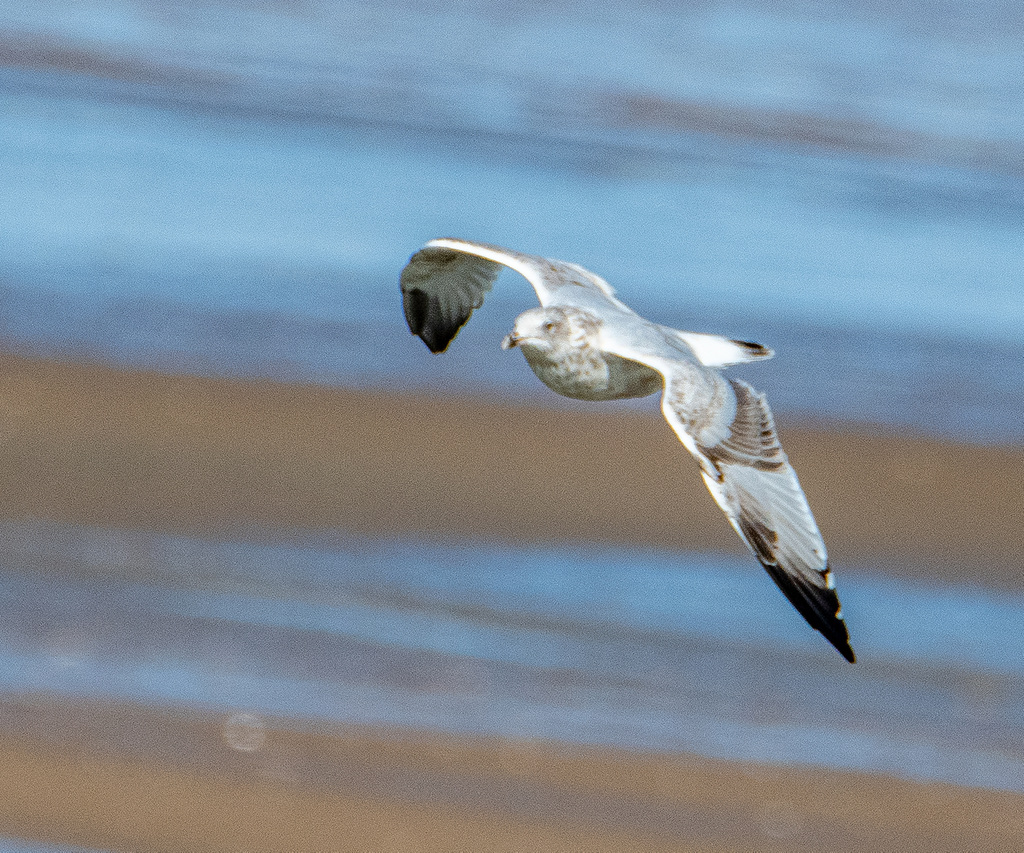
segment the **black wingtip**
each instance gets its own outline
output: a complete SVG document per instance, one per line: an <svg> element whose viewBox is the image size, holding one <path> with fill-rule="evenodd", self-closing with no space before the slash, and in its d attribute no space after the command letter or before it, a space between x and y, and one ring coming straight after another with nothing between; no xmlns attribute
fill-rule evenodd
<svg viewBox="0 0 1024 853"><path fill-rule="evenodd" d="M746 350L749 356L754 359L766 359L770 358L774 355L774 351L770 347L754 342L743 340L733 339L731 342Z"/></svg>
<svg viewBox="0 0 1024 853"><path fill-rule="evenodd" d="M841 632L828 633L817 629L850 664L856 663L856 656L850 644L848 633L844 622L840 619L839 624L842 628Z"/></svg>
<svg viewBox="0 0 1024 853"><path fill-rule="evenodd" d="M851 664L856 663L856 656L849 642L848 637L842 638L838 637L834 638L828 634L822 631L823 634L842 656Z"/></svg>
<svg viewBox="0 0 1024 853"><path fill-rule="evenodd" d="M763 566L778 587L809 624L822 635L851 664L856 662L856 656L850 644L848 630L841 616L839 599L834 590L818 588L801 579L782 570L778 565L761 560Z"/></svg>
<svg viewBox="0 0 1024 853"><path fill-rule="evenodd" d="M468 314L463 318L458 318L453 322L446 321L437 298L418 289L408 289L403 294L403 306L406 319L411 332L421 338L434 355L446 351L451 342L468 319Z"/></svg>

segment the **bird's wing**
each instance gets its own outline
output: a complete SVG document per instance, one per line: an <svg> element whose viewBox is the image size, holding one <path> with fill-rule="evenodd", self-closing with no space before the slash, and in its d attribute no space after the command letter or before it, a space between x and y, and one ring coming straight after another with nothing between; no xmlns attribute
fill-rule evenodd
<svg viewBox="0 0 1024 853"><path fill-rule="evenodd" d="M779 442L772 414L764 396L742 380L728 379L735 401L735 414L722 438L712 446L698 446L703 479L715 500L773 580L810 625L823 634L848 661L855 661L824 543L795 472ZM678 402L668 398L662 400L664 414L678 436L686 430L685 409L679 411Z"/></svg>
<svg viewBox="0 0 1024 853"><path fill-rule="evenodd" d="M411 332L419 336L433 353L439 353L445 350L490 290L502 267L509 267L522 275L533 286L541 305L547 305L558 288L567 284L597 289L608 299L614 299L614 292L604 280L578 265L521 253L497 246L449 238L433 239L412 256L402 272L400 280L405 316Z"/></svg>
<svg viewBox="0 0 1024 853"><path fill-rule="evenodd" d="M855 661L823 540L796 475L780 444L770 408L764 396L743 381L727 378L672 356L670 349L619 341L612 332L601 344L605 349L658 370L664 376L663 414L677 436L698 462L706 485L734 528L784 594L813 628L819 631L850 662Z"/></svg>

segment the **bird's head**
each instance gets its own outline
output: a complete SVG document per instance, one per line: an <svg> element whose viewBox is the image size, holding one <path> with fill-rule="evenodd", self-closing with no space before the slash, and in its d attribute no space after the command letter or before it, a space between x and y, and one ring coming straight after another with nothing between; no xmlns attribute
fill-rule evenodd
<svg viewBox="0 0 1024 853"><path fill-rule="evenodd" d="M556 343L556 339L565 337L569 331L569 318L565 309L537 307L524 312L517 317L512 332L503 339L501 346L505 351L521 344L540 349L551 349Z"/></svg>

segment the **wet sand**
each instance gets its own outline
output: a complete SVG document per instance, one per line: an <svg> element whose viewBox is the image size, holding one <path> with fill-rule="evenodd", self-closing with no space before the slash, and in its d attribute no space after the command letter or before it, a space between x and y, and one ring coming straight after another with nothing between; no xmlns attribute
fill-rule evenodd
<svg viewBox="0 0 1024 853"><path fill-rule="evenodd" d="M580 542L742 552L742 547L703 486L696 469L652 404L651 412L532 409L468 399L395 395L307 386L176 376L0 356L0 518L36 518L211 537L289 538L293 536L357 534L525 542ZM1020 589L1024 580L1019 560L1024 544L1019 519L1024 450L961 445L924 438L807 428L781 422L780 432L840 572L864 567L894 574Z"/></svg>
<svg viewBox="0 0 1024 853"><path fill-rule="evenodd" d="M836 771L762 768L685 756L665 757L589 748L353 729L298 732L268 720L258 749L247 753L225 745L224 715L169 712L135 706L104 706L33 696L5 698L0 707L0 835L132 851L753 850L1019 850L1024 848L1024 797ZM695 469L655 410L643 414L534 410L484 402L173 376L5 356L0 359L0 519L38 518L211 537L278 539L355 534L653 545L659 547L741 549L702 487ZM1024 451L782 425L784 438L839 567L862 566L941 581L968 580L1019 591L1019 497Z"/></svg>
<svg viewBox="0 0 1024 853"><path fill-rule="evenodd" d="M538 743L416 735L410 732L350 728L315 733L291 731L266 720L255 738L232 737L227 715L166 713L138 706L83 705L72 710L44 697L27 697L19 703L3 703L7 723L0 738L0 827L4 833L46 841L134 851L397 851L669 851L928 851L1019 851L1024 840L1023 796L830 771L768 768L681 756L666 757Z"/></svg>

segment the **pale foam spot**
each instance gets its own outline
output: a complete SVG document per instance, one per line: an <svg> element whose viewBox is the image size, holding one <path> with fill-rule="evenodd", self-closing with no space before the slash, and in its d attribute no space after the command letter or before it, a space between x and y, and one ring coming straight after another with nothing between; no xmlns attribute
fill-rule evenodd
<svg viewBox="0 0 1024 853"><path fill-rule="evenodd" d="M266 736L263 721L259 716L251 713L243 712L232 714L224 723L223 736L227 744L236 751L251 753L259 751L265 744Z"/></svg>

